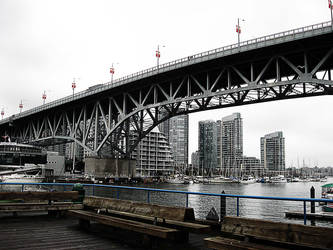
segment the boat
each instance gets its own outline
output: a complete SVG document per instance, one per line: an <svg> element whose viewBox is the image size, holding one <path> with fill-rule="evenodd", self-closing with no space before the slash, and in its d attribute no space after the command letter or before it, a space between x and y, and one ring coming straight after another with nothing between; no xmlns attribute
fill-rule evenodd
<svg viewBox="0 0 333 250"><path fill-rule="evenodd" d="M245 184L249 184L256 183L256 179L252 176L244 176L240 181L240 183Z"/></svg>
<svg viewBox="0 0 333 250"><path fill-rule="evenodd" d="M180 175L176 175L172 177L173 176L171 176L165 180L167 182L165 183L176 184L189 184L184 180L185 179L179 176Z"/></svg>
<svg viewBox="0 0 333 250"><path fill-rule="evenodd" d="M37 175L19 174L10 174L12 175L7 175L0 177L2 183L41 183L44 181L44 177L38 174Z"/></svg>
<svg viewBox="0 0 333 250"><path fill-rule="evenodd" d="M332 194L333 196L333 183L329 183L321 186L322 188L322 199L328 199Z"/></svg>
<svg viewBox="0 0 333 250"><path fill-rule="evenodd" d="M222 176L216 176L208 179L209 183L215 184L222 183L232 183L235 181L231 178L230 178Z"/></svg>
<svg viewBox="0 0 333 250"><path fill-rule="evenodd" d="M203 183L205 184L209 183L209 179L207 177L201 176L196 176L194 182L197 183Z"/></svg>
<svg viewBox="0 0 333 250"><path fill-rule="evenodd" d="M262 183L269 183L269 177L262 177L260 180L259 178L257 182Z"/></svg>
<svg viewBox="0 0 333 250"><path fill-rule="evenodd" d="M331 193L326 193L325 198L325 199L329 199L332 200L332 204L331 202L326 203L328 204L323 205L322 210L325 212L333 212L333 192Z"/></svg>
<svg viewBox="0 0 333 250"><path fill-rule="evenodd" d="M300 178L296 177L293 177L291 180L291 182L300 182Z"/></svg>
<svg viewBox="0 0 333 250"><path fill-rule="evenodd" d="M309 182L320 182L320 177L310 177Z"/></svg>
<svg viewBox="0 0 333 250"><path fill-rule="evenodd" d="M270 180L271 183L287 183L287 179L282 175L276 175L278 176L271 177Z"/></svg>
<svg viewBox="0 0 333 250"><path fill-rule="evenodd" d="M323 206L322 209L324 212L333 212L333 203L329 203L329 204Z"/></svg>

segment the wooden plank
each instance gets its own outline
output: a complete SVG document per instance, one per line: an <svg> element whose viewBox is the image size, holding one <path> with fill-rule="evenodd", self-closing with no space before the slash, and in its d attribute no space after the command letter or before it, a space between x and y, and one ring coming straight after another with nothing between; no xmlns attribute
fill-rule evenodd
<svg viewBox="0 0 333 250"><path fill-rule="evenodd" d="M286 249L284 248L279 248L253 243L227 238L221 237L217 237L205 238L204 240L205 244L208 248L226 250L239 250L237 249L244 250L272 250L277 250Z"/></svg>
<svg viewBox="0 0 333 250"><path fill-rule="evenodd" d="M81 210L69 210L67 213L68 215L77 217L77 218L86 220L93 221L106 225L112 226L114 227L145 234L152 236L161 238L174 240L178 238L178 234L182 233L177 230L148 224L131 220L128 220L120 218L110 216L106 215L97 214L93 212Z"/></svg>
<svg viewBox="0 0 333 250"><path fill-rule="evenodd" d="M168 227L170 227L189 232L194 233L207 233L211 231L211 227L208 225L199 224L190 222L177 221L173 220L169 220L167 219L163 221L163 219L159 218L157 218L157 225ZM144 221L145 222L153 223L155 222L155 218L150 216L141 215L125 212L117 211L108 209L107 208L105 212L109 214L119 216L123 218L128 218L136 220Z"/></svg>
<svg viewBox="0 0 333 250"><path fill-rule="evenodd" d="M226 216L223 221L221 231L225 232L243 236L251 236L256 238L285 243L292 244L303 245L305 246L332 249L333 247L333 237L326 237L329 235L333 235L333 228L321 227L306 226L302 225L268 221L256 219L252 219L237 217L232 217Z"/></svg>
<svg viewBox="0 0 333 250"><path fill-rule="evenodd" d="M139 202L133 201L113 199L111 198L105 198L92 196L84 197L84 205L88 207L95 208L104 208L118 211L127 212L135 214L144 215L155 217L162 218L179 221L193 221L195 220L193 208L176 207L157 205Z"/></svg>
<svg viewBox="0 0 333 250"><path fill-rule="evenodd" d="M78 199L79 195L77 191L73 191L55 192L46 192L30 191L27 191L23 192L0 192L0 200L22 200L26 201L39 200L69 200Z"/></svg>
<svg viewBox="0 0 333 250"><path fill-rule="evenodd" d="M24 203L18 204L12 203L8 203L8 205L1 205L0 208L0 212L17 212L38 211L49 211L66 210L83 209L83 204L67 203L69 204L50 204L30 203Z"/></svg>

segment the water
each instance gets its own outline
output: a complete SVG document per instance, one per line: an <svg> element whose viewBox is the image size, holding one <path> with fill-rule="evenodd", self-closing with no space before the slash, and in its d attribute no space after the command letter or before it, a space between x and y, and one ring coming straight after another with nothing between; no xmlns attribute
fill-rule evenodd
<svg viewBox="0 0 333 250"><path fill-rule="evenodd" d="M220 193L223 191L227 194L239 195L262 196L278 197L301 198L310 198L310 188L313 186L316 192L316 198L321 198L321 186L326 183L321 182L298 182L294 183L289 183L273 184L265 183L243 184L234 183L212 184L194 184L182 185L162 183L158 184L136 184L135 187L142 187L162 189L207 193ZM285 218L285 212L290 211L303 211L303 202L253 199L240 199L240 208L239 210L240 216L293 223L303 224L303 219L289 219ZM98 196L111 197L116 198L118 194L120 199L134 200L143 202L147 202L148 195L147 191L131 190L117 190L113 188L97 187L93 191L92 187L86 187L86 195L92 195L93 193ZM220 212L220 198L216 197L195 195L189 195L189 207L194 208L196 218L204 219L213 206L219 214ZM179 206L186 206L186 195L180 194L157 192L150 192L149 197L151 203L156 204ZM226 210L228 216L236 216L236 198L227 198L227 205ZM333 227L333 222L315 221L315 225ZM48 188L56 189L60 191L71 190L71 186L64 187L62 186L53 186ZM25 190L34 190L36 186L25 185ZM316 202L316 211L321 211L321 207ZM310 210L310 202L306 203L308 213ZM11 186L16 189L21 189L21 186ZM326 182L333 183L333 177ZM11 185L5 185L7 188ZM45 189L45 185L41 188Z"/></svg>
<svg viewBox="0 0 333 250"><path fill-rule="evenodd" d="M242 184L234 183L212 184L196 184L182 185L162 183L161 184L139 185L134 186L153 188L208 193L220 193L224 190L225 194L278 197L301 198L310 198L310 189L312 186L315 188L316 198L321 198L321 186L326 183L318 182L298 182L292 183L271 184L267 183ZM304 223L302 219L287 219L284 212L291 211L303 212L303 202L291 201L270 200L250 199L240 199L239 204L240 204L239 215L244 217L264 219L275 221L279 221L302 224ZM195 195L189 195L189 206L194 208L196 218L204 219L213 206L219 214L220 212L220 198L216 197ZM183 194L179 194L155 192L150 192L150 202L154 204L159 204L179 206L186 206L186 196ZM119 195L120 199L126 199L147 202L147 191L120 190ZM98 188L94 190L96 195L111 197L117 197L117 191L106 188ZM227 215L232 216L236 216L236 198L227 198ZM327 226L333 227L333 222L316 221L314 225ZM316 212L321 210L321 206L316 203ZM310 210L310 204L308 201L306 204L308 213ZM328 183L333 182L333 178L328 181ZM309 220L307 224L311 224ZM87 191L92 193L92 190Z"/></svg>

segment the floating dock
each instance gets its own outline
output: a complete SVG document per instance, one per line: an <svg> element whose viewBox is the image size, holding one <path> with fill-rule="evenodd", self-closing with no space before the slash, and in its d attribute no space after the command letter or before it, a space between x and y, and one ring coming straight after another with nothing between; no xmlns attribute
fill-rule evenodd
<svg viewBox="0 0 333 250"><path fill-rule="evenodd" d="M307 213L306 215L307 219L313 219L329 221L333 221L333 213L327 212L317 212L315 213ZM304 214L303 212L299 212L295 211L297 212L286 212L285 214L287 218L300 218L300 219L304 218Z"/></svg>

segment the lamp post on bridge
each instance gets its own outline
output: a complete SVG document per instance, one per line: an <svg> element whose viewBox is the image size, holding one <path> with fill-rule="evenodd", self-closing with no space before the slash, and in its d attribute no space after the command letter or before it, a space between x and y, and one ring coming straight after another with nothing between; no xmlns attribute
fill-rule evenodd
<svg viewBox="0 0 333 250"><path fill-rule="evenodd" d="M75 165L75 158L76 148L76 144L75 139L72 146L72 172L74 175ZM74 77L72 84L73 96L73 101L74 99L74 93L76 86L76 82ZM74 139L75 137L75 132L74 134Z"/></svg>
<svg viewBox="0 0 333 250"><path fill-rule="evenodd" d="M157 70L159 67L159 61L160 55L159 44L156 51L157 65Z"/></svg>
<svg viewBox="0 0 333 250"><path fill-rule="evenodd" d="M240 51L240 37L241 31L240 22L240 18L238 18L237 20L236 31L237 35L238 33L238 48ZM241 19L241 21L246 21L243 19Z"/></svg>
<svg viewBox="0 0 333 250"><path fill-rule="evenodd" d="M47 95L46 97L46 93L45 90L43 94L42 93L43 106L45 103L46 99Z"/></svg>
<svg viewBox="0 0 333 250"><path fill-rule="evenodd" d="M20 112L20 114L23 108L23 106L22 99L19 105Z"/></svg>
<svg viewBox="0 0 333 250"><path fill-rule="evenodd" d="M74 100L74 93L76 86L75 78L74 77L72 84L73 98Z"/></svg>
<svg viewBox="0 0 333 250"><path fill-rule="evenodd" d="M115 72L113 62L111 68L110 66L110 70L111 78L110 83L113 84L113 76Z"/></svg>
<svg viewBox="0 0 333 250"><path fill-rule="evenodd" d="M160 45L158 45L157 48L155 55L157 60L157 70L159 70L159 66L160 52ZM162 47L165 47L163 44Z"/></svg>
<svg viewBox="0 0 333 250"><path fill-rule="evenodd" d="M333 30L333 7L332 0L328 0L328 3L331 14L331 24Z"/></svg>

